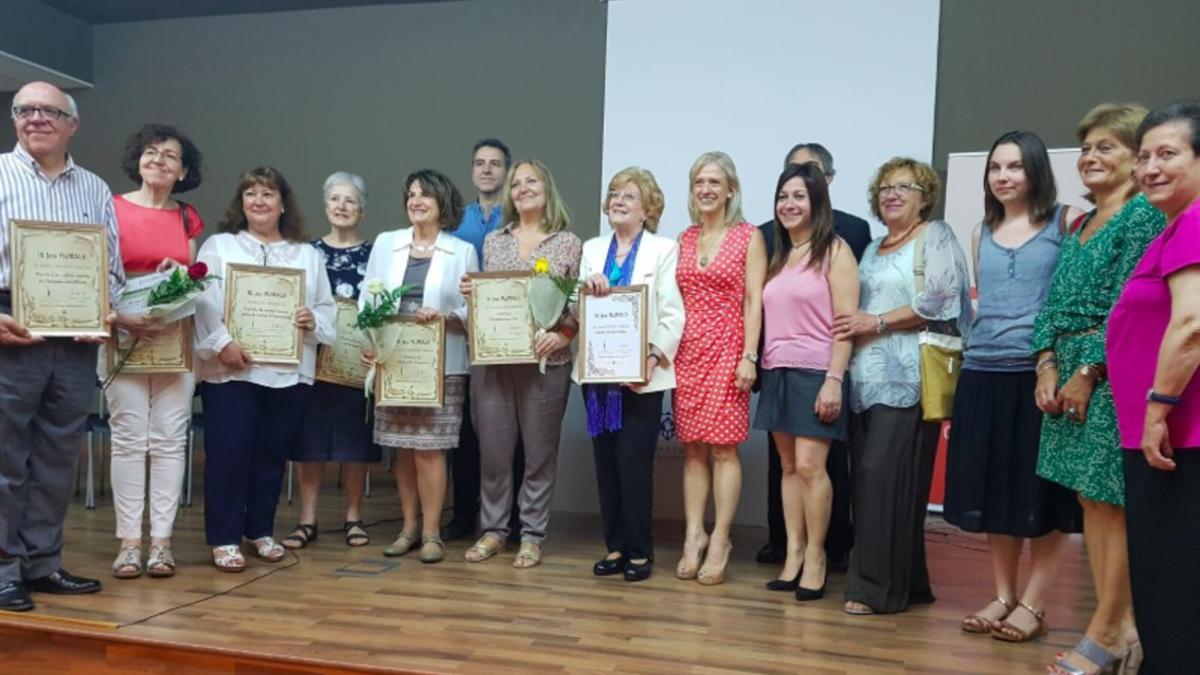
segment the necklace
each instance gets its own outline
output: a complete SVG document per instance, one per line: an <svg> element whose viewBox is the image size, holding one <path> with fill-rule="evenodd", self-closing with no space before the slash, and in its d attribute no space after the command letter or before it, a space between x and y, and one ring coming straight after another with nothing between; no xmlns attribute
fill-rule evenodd
<svg viewBox="0 0 1200 675"><path fill-rule="evenodd" d="M881 248L885 248L894 246L905 240L918 226L922 224L922 221L918 221L910 226L897 237L893 238L886 236L881 244Z"/></svg>
<svg viewBox="0 0 1200 675"><path fill-rule="evenodd" d="M720 243L723 243L724 236L728 228L723 228L720 233L715 237L716 243L714 244L711 240L706 246L704 240L704 232L698 237L697 248L701 250L700 267L705 268L710 264L710 256L713 252L714 246L719 253Z"/></svg>
<svg viewBox="0 0 1200 675"><path fill-rule="evenodd" d="M434 251L436 247L435 244L419 244L414 240L412 244L412 249L417 252L422 253L430 253Z"/></svg>

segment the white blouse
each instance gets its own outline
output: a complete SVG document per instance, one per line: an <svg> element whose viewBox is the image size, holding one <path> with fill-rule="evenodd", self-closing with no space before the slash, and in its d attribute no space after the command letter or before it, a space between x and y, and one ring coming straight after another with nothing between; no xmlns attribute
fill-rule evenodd
<svg viewBox="0 0 1200 675"><path fill-rule="evenodd" d="M282 241L265 243L244 230L236 234L220 233L207 239L198 252L197 260L206 264L212 274L218 276L198 298L195 317L195 369L198 380L211 383L244 381L272 388L282 388L299 383L312 384L315 368L317 344L333 344L336 337L335 319L336 309L321 253L307 242ZM305 304L314 314L315 330L303 332L302 356L300 365L254 364L245 370L236 371L226 368L216 357L232 340L224 321L225 280L229 263L248 264L301 269L305 271Z"/></svg>
<svg viewBox="0 0 1200 675"><path fill-rule="evenodd" d="M443 231L437 234L423 290L422 306L457 316L465 329L467 322L467 308L465 299L459 290L460 278L465 274L479 271L478 254L471 244ZM376 239L369 258L365 275L367 282L376 279L382 280L386 288L392 289L402 286L413 242L413 228L403 229L381 233ZM459 375L468 373L468 352L465 331L448 326L446 332L445 357L445 375ZM371 296L369 292L359 294L359 308L364 307Z"/></svg>

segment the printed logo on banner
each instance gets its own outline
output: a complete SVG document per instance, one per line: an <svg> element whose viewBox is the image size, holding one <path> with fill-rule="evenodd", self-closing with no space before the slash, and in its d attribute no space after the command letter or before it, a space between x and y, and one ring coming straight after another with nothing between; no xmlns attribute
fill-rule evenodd
<svg viewBox="0 0 1200 675"><path fill-rule="evenodd" d="M663 412L659 426L659 440L657 445L656 456L661 459L666 457L681 458L685 455L683 445L676 437L675 432L676 427L672 411L668 410Z"/></svg>

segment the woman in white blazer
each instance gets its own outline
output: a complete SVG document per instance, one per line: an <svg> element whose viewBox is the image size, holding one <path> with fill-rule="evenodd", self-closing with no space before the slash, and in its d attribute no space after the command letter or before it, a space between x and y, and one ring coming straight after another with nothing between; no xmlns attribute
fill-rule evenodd
<svg viewBox="0 0 1200 675"><path fill-rule="evenodd" d="M421 562L436 563L444 557L444 545L439 534L439 520L444 502L447 477L445 451L457 445L462 421L467 369L466 302L459 290L459 279L466 273L479 271L477 255L472 245L449 234L461 221L464 199L448 177L432 169L414 172L405 179L404 204L411 227L379 234L367 263L366 279L382 281L387 290L409 284L410 290L402 295L399 311L427 322L444 316L446 323L444 399L442 408L375 407L374 442L395 449L395 474L403 512L402 531L383 555L400 557L419 545ZM367 291L358 298L361 309L373 295Z"/></svg>
<svg viewBox="0 0 1200 675"><path fill-rule="evenodd" d="M618 172L610 181L603 209L614 232L585 242L579 271L584 292L603 297L612 286L645 285L649 287L648 317L649 355L647 360L648 382L613 385L582 385L589 431L592 436L607 556L594 565L593 571L598 577L622 573L627 581L638 582L651 576L653 557L652 522L653 464L665 390L675 388L673 361L684 327L684 306L676 281L678 246L674 240L654 235L665 200L653 175L645 169L631 167Z"/></svg>

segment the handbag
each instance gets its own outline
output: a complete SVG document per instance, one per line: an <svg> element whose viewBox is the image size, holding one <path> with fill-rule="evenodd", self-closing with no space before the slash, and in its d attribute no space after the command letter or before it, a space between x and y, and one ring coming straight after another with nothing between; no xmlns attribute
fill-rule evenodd
<svg viewBox="0 0 1200 675"><path fill-rule="evenodd" d="M963 341L957 330L953 321L935 321L927 323L918 333L920 386L920 400L923 421L936 421L950 419L956 388L961 372L963 357ZM916 237L914 255L914 283L917 294L923 293L925 287L924 230Z"/></svg>

